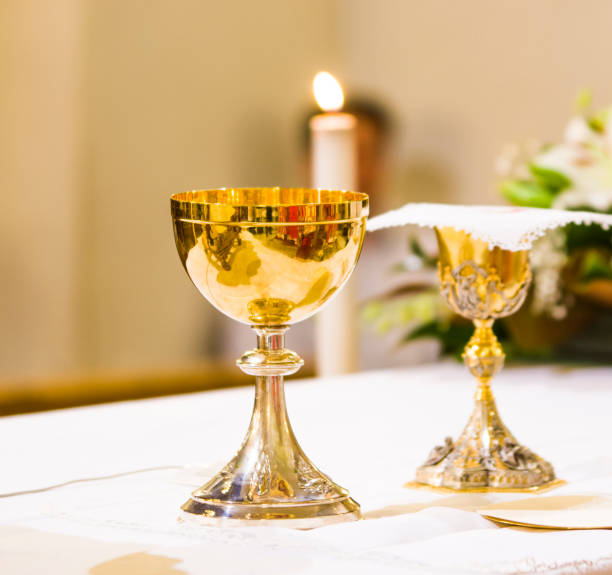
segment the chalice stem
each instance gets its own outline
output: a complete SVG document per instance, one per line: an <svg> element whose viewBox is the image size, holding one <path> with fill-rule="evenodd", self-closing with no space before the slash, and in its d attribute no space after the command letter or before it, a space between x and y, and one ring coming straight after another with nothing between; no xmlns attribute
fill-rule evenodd
<svg viewBox="0 0 612 575"><path fill-rule="evenodd" d="M288 417L285 401L283 376L256 376L255 399L251 421L244 444L245 446L250 445L260 450L282 452L285 458L297 445Z"/></svg>
<svg viewBox="0 0 612 575"><path fill-rule="evenodd" d="M281 467L290 466L295 458L303 455L292 430L287 413L284 390L284 375L294 373L300 368L303 362L297 354L286 349L284 336L287 326L265 328L255 328L257 335L257 348L243 355L236 364L247 373L255 376L255 400L250 424L241 448L236 457L241 462L258 461L267 467L267 461L275 460Z"/></svg>

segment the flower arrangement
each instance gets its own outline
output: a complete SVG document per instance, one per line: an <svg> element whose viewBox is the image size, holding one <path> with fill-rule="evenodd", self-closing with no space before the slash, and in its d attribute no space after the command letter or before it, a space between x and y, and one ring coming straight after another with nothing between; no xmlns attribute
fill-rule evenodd
<svg viewBox="0 0 612 575"><path fill-rule="evenodd" d="M514 354L548 357L553 354L574 358L587 357L612 361L612 232L593 226L572 225L551 232L534 244L531 254L533 280L527 301L518 313L496 323L498 337L505 339L504 347ZM532 141L522 145L507 145L496 162L501 194L512 204L529 207L571 209L612 213L612 106L595 112L591 108L590 94L584 92L577 98L577 111L567 124L562 141L548 146ZM472 331L470 325L451 313L441 302L433 273L429 281L416 286L409 280L405 288L366 304L365 318L379 330L400 329L403 342L424 337L434 337L440 341L443 353L460 353ZM407 259L395 268L408 276L416 270L435 269L436 257L413 238Z"/></svg>

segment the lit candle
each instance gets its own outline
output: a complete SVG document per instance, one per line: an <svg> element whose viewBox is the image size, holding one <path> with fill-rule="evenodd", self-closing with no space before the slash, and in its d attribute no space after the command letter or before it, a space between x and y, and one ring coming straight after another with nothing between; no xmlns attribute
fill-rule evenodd
<svg viewBox="0 0 612 575"><path fill-rule="evenodd" d="M318 188L356 190L356 118L352 115L340 112L344 99L341 87L334 77L326 72L320 72L315 77L313 84L315 98L323 113L315 116L310 120L312 169L312 186ZM337 296L317 314L315 321L316 362L318 375L324 376L352 372L357 368L356 356L357 342L356 300L354 283L349 280Z"/></svg>

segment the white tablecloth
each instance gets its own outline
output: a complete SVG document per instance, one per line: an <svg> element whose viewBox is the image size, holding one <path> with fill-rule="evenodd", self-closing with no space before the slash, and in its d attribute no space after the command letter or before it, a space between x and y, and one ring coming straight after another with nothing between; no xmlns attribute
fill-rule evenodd
<svg viewBox="0 0 612 575"><path fill-rule="evenodd" d="M230 458L239 445L251 414L253 388L245 388L13 417L0 419L0 495L21 492L72 481L152 468L139 473L67 485L43 492L0 497L0 572L4 575L111 573L209 574L290 573L612 573L612 531L540 531L499 527L476 514L473 510L506 498L525 497L513 494L441 494L402 488L432 447L448 434L456 436L468 419L475 383L460 364L446 363L400 371L372 372L339 378L296 381L287 384L287 400L293 426L301 445L314 462L360 501L365 520L306 531L272 528L217 529L177 523L177 511L195 485ZM612 493L612 368L508 368L495 379L494 387L504 421L519 439L554 464L558 475L569 483L553 493Z"/></svg>

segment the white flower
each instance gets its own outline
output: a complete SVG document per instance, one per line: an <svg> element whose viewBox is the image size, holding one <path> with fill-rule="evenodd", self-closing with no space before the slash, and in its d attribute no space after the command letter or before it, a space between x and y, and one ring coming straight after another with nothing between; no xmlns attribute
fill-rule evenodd
<svg viewBox="0 0 612 575"><path fill-rule="evenodd" d="M558 195L554 201L552 207L558 209L568 209L583 208L598 212L606 212L612 209L612 188L593 188L583 185L581 188L568 190Z"/></svg>
<svg viewBox="0 0 612 575"><path fill-rule="evenodd" d="M531 261L533 272L533 298L531 308L536 315L545 313L555 319L563 319L567 313L567 309L562 286L561 271L568 261L565 252L565 236L561 228L550 232L545 236L534 243L531 252Z"/></svg>
<svg viewBox="0 0 612 575"><path fill-rule="evenodd" d="M580 145L592 142L595 135L596 136L589 126L586 120L583 116L576 116L571 118L566 127L564 134L564 139L566 143L574 145Z"/></svg>
<svg viewBox="0 0 612 575"><path fill-rule="evenodd" d="M503 177L511 177L517 165L517 161L519 158L520 150L518 145L512 143L510 144L506 144L497 158L495 162L495 169L498 174Z"/></svg>
<svg viewBox="0 0 612 575"><path fill-rule="evenodd" d="M583 208L601 212L612 209L612 162L607 149L601 146L603 141L598 134L598 142L587 147L574 145L566 143L552 147L538 155L534 159L534 163L539 166L557 171L567 176L571 182L571 187L561 192L555 199L553 207L561 209Z"/></svg>
<svg viewBox="0 0 612 575"><path fill-rule="evenodd" d="M405 271L415 272L424 269L423 262L419 257L414 254L409 254L404 257L403 264Z"/></svg>

